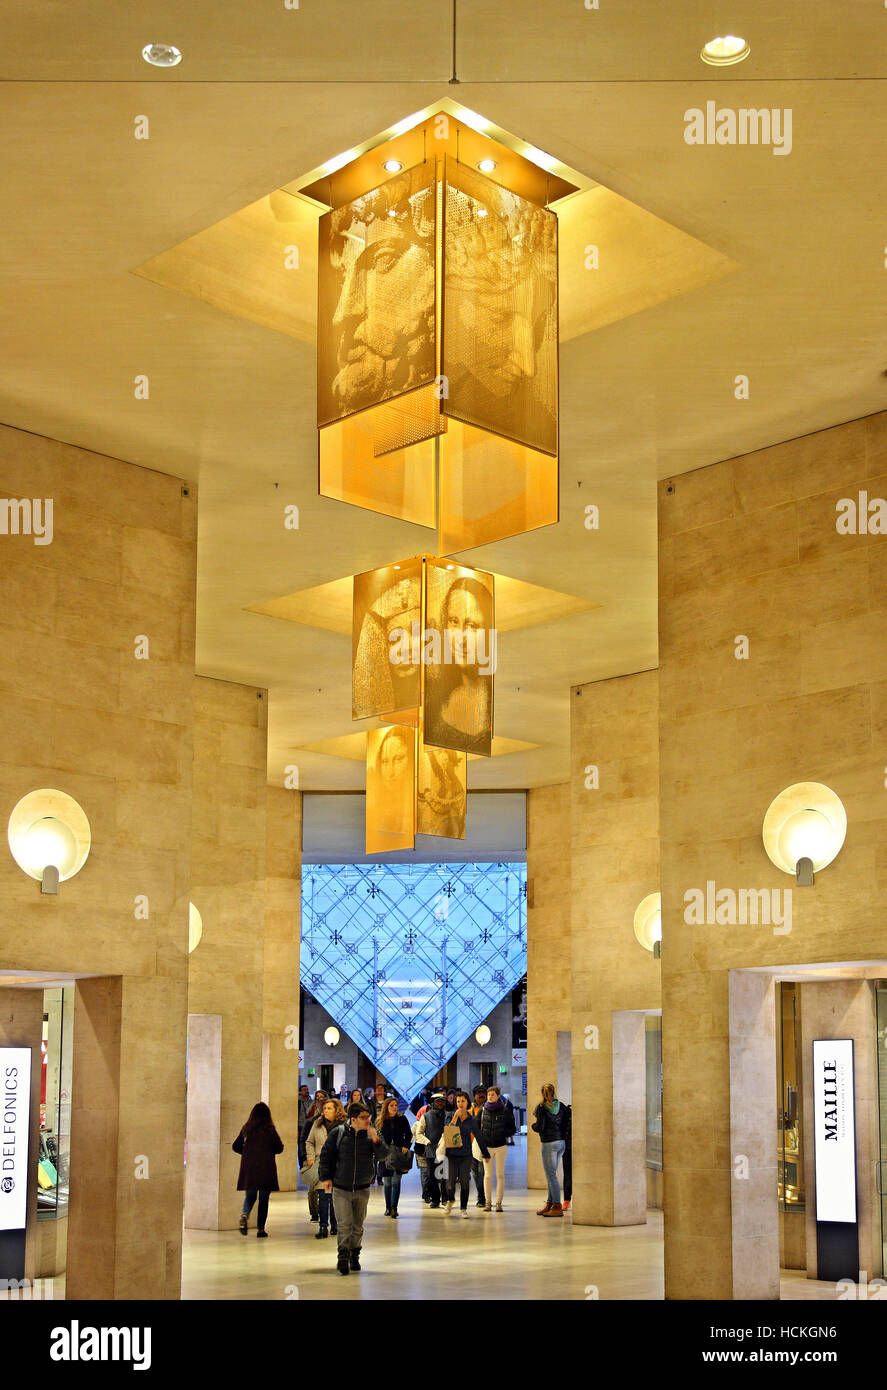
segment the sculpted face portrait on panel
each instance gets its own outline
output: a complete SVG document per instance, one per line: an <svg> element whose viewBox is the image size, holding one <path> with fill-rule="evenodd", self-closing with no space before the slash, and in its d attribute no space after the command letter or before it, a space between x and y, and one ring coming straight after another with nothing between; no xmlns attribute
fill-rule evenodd
<svg viewBox="0 0 887 1390"><path fill-rule="evenodd" d="M332 330L319 333L319 421L336 419L383 402L435 378L435 184L425 165L399 175L351 203L332 211L322 219L319 285L319 323Z"/></svg>
<svg viewBox="0 0 887 1390"><path fill-rule="evenodd" d="M418 773L417 830L423 834L462 839L465 835L466 801L466 754L449 749L430 747L421 743Z"/></svg>
<svg viewBox="0 0 887 1390"><path fill-rule="evenodd" d="M556 216L460 166L456 171L448 161L448 172L456 182L447 183L444 277L444 370L450 391L445 412L552 454L557 448L557 273Z"/></svg>
<svg viewBox="0 0 887 1390"><path fill-rule="evenodd" d="M388 729L370 730L368 734L367 785L367 823L377 835L411 838L413 833L415 792L415 734L413 730L396 725Z"/></svg>
<svg viewBox="0 0 887 1390"><path fill-rule="evenodd" d="M352 713L355 719L418 707L419 701L419 669L417 661L393 662L390 658L392 636L401 631L411 632L413 623L419 624L421 615L421 581L418 563L396 569L392 565L354 578L353 634Z"/></svg>
<svg viewBox="0 0 887 1390"><path fill-rule="evenodd" d="M427 664L425 675L425 739L427 744L490 756L492 737L493 679L496 662L492 583L491 577L475 572L452 578L451 573L438 566L429 566L426 633L439 635L433 646L440 659Z"/></svg>

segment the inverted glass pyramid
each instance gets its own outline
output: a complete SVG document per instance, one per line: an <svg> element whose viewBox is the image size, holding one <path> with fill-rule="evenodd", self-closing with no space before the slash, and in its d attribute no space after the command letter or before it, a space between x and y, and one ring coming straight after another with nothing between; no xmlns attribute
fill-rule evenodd
<svg viewBox="0 0 887 1390"><path fill-rule="evenodd" d="M301 979L303 986L375 1064L392 1087L410 1100L443 1066L527 971L525 864L451 863L435 864L304 865L302 873Z"/></svg>

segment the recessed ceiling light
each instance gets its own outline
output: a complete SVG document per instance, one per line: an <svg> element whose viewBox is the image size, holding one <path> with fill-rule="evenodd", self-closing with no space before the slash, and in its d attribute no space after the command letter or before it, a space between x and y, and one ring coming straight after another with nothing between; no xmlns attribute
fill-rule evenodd
<svg viewBox="0 0 887 1390"><path fill-rule="evenodd" d="M401 171L403 168L403 164L396 160L390 159L384 162L383 167L387 172L394 174Z"/></svg>
<svg viewBox="0 0 887 1390"><path fill-rule="evenodd" d="M170 67L178 65L182 60L183 55L179 49L172 45L160 44L146 44L142 50L142 57L149 64L160 67Z"/></svg>
<svg viewBox="0 0 887 1390"><path fill-rule="evenodd" d="M488 210L482 207L477 209L477 217L486 217L488 214Z"/></svg>
<svg viewBox="0 0 887 1390"><path fill-rule="evenodd" d="M491 173L497 166L495 161L489 158L485 158L478 163L477 168L482 172L487 173Z"/></svg>
<svg viewBox="0 0 887 1390"><path fill-rule="evenodd" d="M719 66L731 65L742 61L750 54L750 46L743 38L731 35L717 37L705 44L700 54L701 59L708 64Z"/></svg>

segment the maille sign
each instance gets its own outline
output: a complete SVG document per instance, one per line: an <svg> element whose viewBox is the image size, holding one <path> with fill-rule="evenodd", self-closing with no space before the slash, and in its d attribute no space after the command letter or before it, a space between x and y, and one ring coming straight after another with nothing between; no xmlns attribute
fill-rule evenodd
<svg viewBox="0 0 887 1390"><path fill-rule="evenodd" d="M816 1222L856 1223L857 1216L853 1041L846 1040L817 1040L813 1042L813 1070L816 1206Z"/></svg>

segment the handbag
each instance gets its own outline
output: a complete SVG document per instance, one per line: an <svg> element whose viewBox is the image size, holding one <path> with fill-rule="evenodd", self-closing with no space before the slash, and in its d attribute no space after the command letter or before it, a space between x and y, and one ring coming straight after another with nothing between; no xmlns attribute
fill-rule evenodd
<svg viewBox="0 0 887 1390"><path fill-rule="evenodd" d="M300 1167L299 1172L300 1176L309 1189L313 1188L316 1184L318 1180L318 1173L319 1165L317 1161L308 1166L307 1162Z"/></svg>
<svg viewBox="0 0 887 1390"><path fill-rule="evenodd" d="M397 1149L392 1148L385 1161L388 1167L394 1172L402 1174L409 1172L412 1167L414 1155L411 1150L404 1153Z"/></svg>
<svg viewBox="0 0 887 1390"><path fill-rule="evenodd" d="M462 1135L460 1125L453 1123L447 1123L444 1128L443 1136L444 1148L462 1148Z"/></svg>

